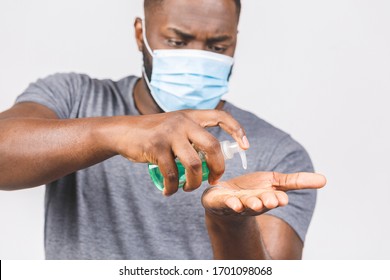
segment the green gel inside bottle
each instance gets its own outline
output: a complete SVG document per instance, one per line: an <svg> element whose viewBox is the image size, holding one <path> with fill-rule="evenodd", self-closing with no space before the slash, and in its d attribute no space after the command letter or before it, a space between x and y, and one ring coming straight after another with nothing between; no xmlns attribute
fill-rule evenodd
<svg viewBox="0 0 390 280"><path fill-rule="evenodd" d="M161 191L164 189L164 178L158 166L154 164L148 164L149 173L152 180L157 188ZM177 170L178 168L179 183L178 187L181 188L183 187L186 181L186 172L184 167L180 161L176 159ZM202 160L202 181L204 181L208 179L209 171L206 161Z"/></svg>
<svg viewBox="0 0 390 280"><path fill-rule="evenodd" d="M221 150L225 160L233 159L234 154L239 153L242 163L243 168L247 170L247 161L245 151L240 148L237 142L222 141L220 142ZM164 189L164 178L158 166L154 164L149 163L148 166L150 176L156 187L161 191ZM178 187L181 188L183 187L186 181L186 172L184 167L180 161L176 158L176 163L178 171L179 181ZM202 162L202 181L207 181L209 174L209 169L208 169L204 154L201 152L197 152Z"/></svg>

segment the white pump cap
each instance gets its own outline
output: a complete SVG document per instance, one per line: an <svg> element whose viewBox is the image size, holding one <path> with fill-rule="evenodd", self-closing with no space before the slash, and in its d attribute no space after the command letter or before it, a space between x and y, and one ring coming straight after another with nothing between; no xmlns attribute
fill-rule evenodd
<svg viewBox="0 0 390 280"><path fill-rule="evenodd" d="M239 153L241 158L243 168L246 169L247 169L247 160L246 155L244 150L240 148L237 142L222 141L221 143L220 141L221 147L221 149L225 160L233 158L234 154Z"/></svg>

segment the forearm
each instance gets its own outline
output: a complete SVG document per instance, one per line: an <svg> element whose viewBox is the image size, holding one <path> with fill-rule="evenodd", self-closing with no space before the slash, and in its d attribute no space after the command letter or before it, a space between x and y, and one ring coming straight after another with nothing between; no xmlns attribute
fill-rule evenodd
<svg viewBox="0 0 390 280"><path fill-rule="evenodd" d="M255 217L240 217L218 216L207 211L206 212L206 224L213 250L214 258L217 259L271 259L265 247L262 239L260 230Z"/></svg>
<svg viewBox="0 0 390 280"><path fill-rule="evenodd" d="M107 140L115 128L115 118L91 118L87 119L64 120L44 119L6 119L0 120L0 190L13 190L32 187L50 182L73 172L93 165L115 155L115 153Z"/></svg>

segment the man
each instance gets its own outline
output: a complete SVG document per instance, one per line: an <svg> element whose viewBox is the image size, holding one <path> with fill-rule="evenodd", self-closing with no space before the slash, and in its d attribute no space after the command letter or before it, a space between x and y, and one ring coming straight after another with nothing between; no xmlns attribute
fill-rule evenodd
<svg viewBox="0 0 390 280"><path fill-rule="evenodd" d="M294 172L313 172L312 164L305 150L289 136L253 115L221 100L226 91L236 45L240 6L239 0L145 0L145 22L138 18L135 22L135 33L138 46L144 57L143 78L131 76L117 82L92 79L88 76L71 73L50 76L30 85L11 109L0 114L0 188L7 190L21 189L46 184L45 219L45 243L46 259L206 259L214 257L220 259L301 259L303 243L315 204L315 189L325 185L325 178L319 174ZM244 175L237 158L225 162L218 142L229 139L229 133L243 149L248 149L248 173ZM147 165L134 162L149 162L158 164L164 177L164 197L154 186L148 175ZM202 164L196 150L203 151L210 171L208 188L201 187ZM186 182L182 191L178 191L178 177L174 157L179 158L186 169ZM184 110L180 109L211 109L207 110ZM207 131L203 128L214 126Z"/></svg>

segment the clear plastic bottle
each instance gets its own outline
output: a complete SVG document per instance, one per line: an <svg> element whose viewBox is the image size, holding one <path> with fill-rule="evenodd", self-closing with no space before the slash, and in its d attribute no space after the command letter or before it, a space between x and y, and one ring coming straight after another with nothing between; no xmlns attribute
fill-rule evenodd
<svg viewBox="0 0 390 280"><path fill-rule="evenodd" d="M232 159L236 153L239 153L242 163L243 168L247 170L247 162L246 155L244 150L240 148L237 142L222 141L220 143L222 152L225 160ZM158 189L162 191L164 187L163 182L164 178L158 166L154 164L149 164L148 167L150 176L155 185ZM186 172L184 167L180 161L176 158L176 164L178 169L179 183L179 188L182 188L184 186L186 179ZM206 181L208 179L209 171L203 152L198 152L199 155L202 161L202 181Z"/></svg>

